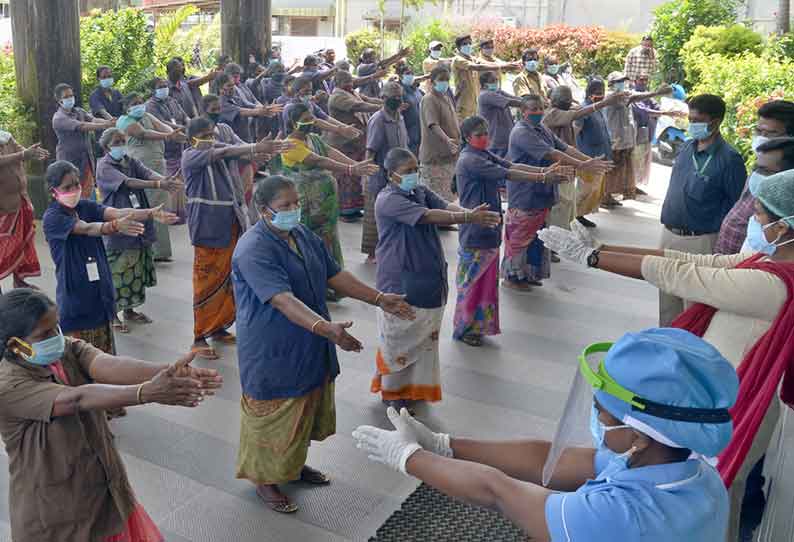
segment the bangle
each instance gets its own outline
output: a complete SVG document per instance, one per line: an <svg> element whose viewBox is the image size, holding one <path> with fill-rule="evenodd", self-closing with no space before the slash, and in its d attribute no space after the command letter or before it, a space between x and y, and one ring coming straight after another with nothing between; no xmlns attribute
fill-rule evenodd
<svg viewBox="0 0 794 542"><path fill-rule="evenodd" d="M378 292L378 293L375 299L374 304L375 306L379 306L379 302L382 297L385 294L382 292Z"/></svg>
<svg viewBox="0 0 794 542"><path fill-rule="evenodd" d="M156 188L159 189L161 188L161 182L160 180L156 180Z"/></svg>
<svg viewBox="0 0 794 542"><path fill-rule="evenodd" d="M137 404L143 404L142 396L142 392L144 385L148 384L150 381L146 381L146 382L139 384L137 388L136 394Z"/></svg>
<svg viewBox="0 0 794 542"><path fill-rule="evenodd" d="M471 221L471 212L467 211L464 211L464 222L466 223L470 223Z"/></svg>
<svg viewBox="0 0 794 542"><path fill-rule="evenodd" d="M314 335L316 327L321 323L325 322L325 320L323 319L319 319L312 325L311 329L311 333L313 333Z"/></svg>

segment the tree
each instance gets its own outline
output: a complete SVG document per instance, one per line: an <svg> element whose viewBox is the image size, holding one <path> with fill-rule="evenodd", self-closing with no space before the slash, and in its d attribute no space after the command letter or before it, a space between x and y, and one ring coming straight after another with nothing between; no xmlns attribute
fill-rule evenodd
<svg viewBox="0 0 794 542"><path fill-rule="evenodd" d="M776 29L778 34L782 35L788 33L790 30L791 4L790 0L778 0L778 7L776 19Z"/></svg>

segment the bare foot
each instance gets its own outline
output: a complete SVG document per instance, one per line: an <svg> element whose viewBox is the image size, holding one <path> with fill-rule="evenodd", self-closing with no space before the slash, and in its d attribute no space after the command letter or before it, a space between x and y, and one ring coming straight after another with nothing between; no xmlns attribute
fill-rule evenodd
<svg viewBox="0 0 794 542"><path fill-rule="evenodd" d="M370 265L376 265L377 263L377 261L375 255L368 255L365 261L365 264Z"/></svg>
<svg viewBox="0 0 794 542"><path fill-rule="evenodd" d="M198 357L209 360L215 360L219 359L217 352L208 344L204 338L197 338L194 342L191 348L191 352L196 354Z"/></svg>

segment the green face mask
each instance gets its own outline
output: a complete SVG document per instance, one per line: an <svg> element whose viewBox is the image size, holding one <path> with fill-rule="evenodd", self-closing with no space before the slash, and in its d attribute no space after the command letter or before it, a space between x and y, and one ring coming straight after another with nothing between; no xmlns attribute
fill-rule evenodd
<svg viewBox="0 0 794 542"><path fill-rule="evenodd" d="M314 127L314 121L310 121L312 122L300 122L296 123L296 128L302 133L307 134L311 132Z"/></svg>

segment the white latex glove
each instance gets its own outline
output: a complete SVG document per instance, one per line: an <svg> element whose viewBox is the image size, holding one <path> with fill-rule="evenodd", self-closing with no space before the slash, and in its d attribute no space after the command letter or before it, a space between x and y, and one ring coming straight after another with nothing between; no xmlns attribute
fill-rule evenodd
<svg viewBox="0 0 794 542"><path fill-rule="evenodd" d="M573 232L552 225L551 227L540 230L537 235L550 250L557 253L560 258L577 263L583 266L587 267L588 258L594 249L585 245L579 237Z"/></svg>
<svg viewBox="0 0 794 542"><path fill-rule="evenodd" d="M584 226L577 220L573 220L570 224L571 231L582 241L584 245L597 250L601 248L603 244L597 237L593 235L589 229Z"/></svg>
<svg viewBox="0 0 794 542"><path fill-rule="evenodd" d="M388 431L365 425L358 428L351 434L356 441L356 447L366 452L370 460L381 463L395 470L407 474L406 467L407 462L411 455L422 448L415 440L408 439L398 431Z"/></svg>
<svg viewBox="0 0 794 542"><path fill-rule="evenodd" d="M387 409L387 416L395 428L402 436L408 440L418 442L422 448L444 457L453 457L453 451L450 445L450 438L449 434L439 433L434 432L421 422L412 417L406 408L402 408L399 414L392 406Z"/></svg>

